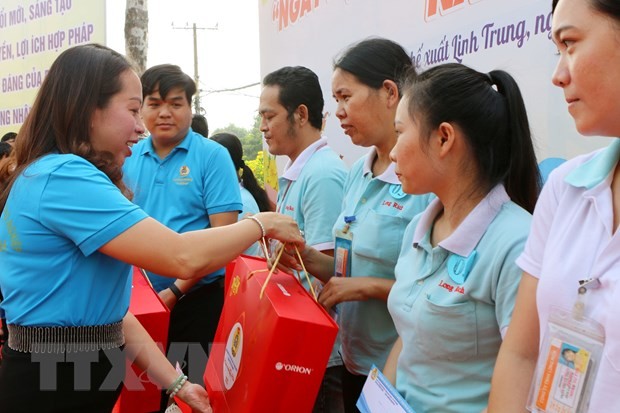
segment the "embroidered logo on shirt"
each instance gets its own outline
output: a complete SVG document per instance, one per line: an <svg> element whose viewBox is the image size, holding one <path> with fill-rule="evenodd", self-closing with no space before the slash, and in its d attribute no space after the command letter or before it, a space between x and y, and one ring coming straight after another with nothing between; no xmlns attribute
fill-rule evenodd
<svg viewBox="0 0 620 413"><path fill-rule="evenodd" d="M462 286L458 286L456 287L442 280L441 279L438 285L443 288L450 292L454 292L462 294L466 293L465 292L464 288Z"/></svg>
<svg viewBox="0 0 620 413"><path fill-rule="evenodd" d="M401 199L407 196L407 195L402 189L402 185L398 184L392 184L391 186L390 184L389 192L392 197L396 199Z"/></svg>
<svg viewBox="0 0 620 413"><path fill-rule="evenodd" d="M465 257L455 254L451 254L448 259L447 265L448 273L450 277L455 283L459 284L463 284L466 280L473 266L477 253L475 250L467 257Z"/></svg>
<svg viewBox="0 0 620 413"><path fill-rule="evenodd" d="M180 177L177 177L172 180L178 185L187 185L192 182L192 178L188 176L190 173L190 169L188 166L184 165L180 167L179 172Z"/></svg>
<svg viewBox="0 0 620 413"><path fill-rule="evenodd" d="M404 206L403 205L398 203L399 202L384 200L381 205L383 206L392 207L400 211L402 211Z"/></svg>

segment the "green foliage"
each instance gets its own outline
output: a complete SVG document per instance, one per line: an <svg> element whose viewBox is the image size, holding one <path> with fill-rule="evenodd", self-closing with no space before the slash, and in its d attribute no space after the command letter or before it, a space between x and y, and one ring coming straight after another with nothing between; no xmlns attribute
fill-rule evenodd
<svg viewBox="0 0 620 413"><path fill-rule="evenodd" d="M263 150L263 142L262 133L259 128L260 128L260 115L256 114L255 121L253 127L241 140L243 145L244 150L244 154L247 159L253 159L257 158L259 152Z"/></svg>
<svg viewBox="0 0 620 413"><path fill-rule="evenodd" d="M251 169L254 174L259 185L264 188L264 163L263 152L261 149L258 153L255 159L246 161L246 165Z"/></svg>
<svg viewBox="0 0 620 413"><path fill-rule="evenodd" d="M231 133L237 136L241 140L243 141L243 138L249 133L250 133L247 129L243 128L231 123L227 126L223 128L218 128L210 134L214 135L218 133L226 132Z"/></svg>
<svg viewBox="0 0 620 413"><path fill-rule="evenodd" d="M216 129L212 134L224 132L231 133L239 137L243 147L244 159L256 177L257 180L262 187L264 187L264 170L263 147L263 143L262 134L260 130L260 115L257 114L254 121L254 124L251 131L233 124L232 123L223 128Z"/></svg>

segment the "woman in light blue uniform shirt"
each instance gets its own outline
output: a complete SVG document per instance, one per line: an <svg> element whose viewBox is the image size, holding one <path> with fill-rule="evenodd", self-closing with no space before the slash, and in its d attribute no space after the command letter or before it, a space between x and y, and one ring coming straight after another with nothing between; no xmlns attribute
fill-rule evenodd
<svg viewBox="0 0 620 413"><path fill-rule="evenodd" d="M270 234L304 245L297 226L290 218L273 213L261 213L230 226L177 234L148 216L129 200L130 195L122 180L122 165L145 128L140 116L142 93L140 81L125 58L109 48L94 44L74 47L62 52L51 66L19 135L14 154L0 163L0 286L4 299L0 305L5 314L9 333L0 370L0 410L15 412L111 412L119 393L124 376L125 354L147 371L149 379L189 404L194 411L211 412L206 391L200 385L191 383L171 365L135 317L128 312L131 289L131 264L171 277L193 279L224 265L261 237Z"/></svg>
<svg viewBox="0 0 620 413"><path fill-rule="evenodd" d="M514 262L524 247L540 185L540 180L524 104L517 84L509 74L499 70L484 74L457 63L432 68L417 76L410 76L403 87L404 95L398 107L395 125L399 138L392 154L404 192L413 194L431 192L438 196L407 228L396 268L396 281L389 295L388 306L400 337L385 367L385 372L415 411L427 413L479 413L486 407L495 360L504 334L509 325L521 272Z"/></svg>
<svg viewBox="0 0 620 413"><path fill-rule="evenodd" d="M394 268L405 228L411 219L428 205L430 195L408 195L403 193L389 155L396 141L393 123L396 110L401 94L397 82L399 76L411 68L410 57L401 46L387 39L371 38L362 41L345 50L335 63L332 79L332 91L338 105L336 114L344 131L355 145L370 148L369 153L353 164L345 183L345 194L340 216L333 227L336 240L335 258L308 248L303 255L307 270L326 283L318 299L325 307L337 310L340 329L341 353L345 367L343 374L343 393L346 412L357 412L355 405L372 364L383 365L397 335L386 305L386 299L394 281Z"/></svg>
<svg viewBox="0 0 620 413"><path fill-rule="evenodd" d="M223 132L212 135L210 139L224 146L228 151L236 169L239 180L243 209L238 218L242 219L248 214L252 215L259 212L273 211L266 191L259 185L252 170L248 167L243 159L243 146L240 140L236 135L227 132ZM247 255L258 256L263 256L259 243L256 243L243 252Z"/></svg>

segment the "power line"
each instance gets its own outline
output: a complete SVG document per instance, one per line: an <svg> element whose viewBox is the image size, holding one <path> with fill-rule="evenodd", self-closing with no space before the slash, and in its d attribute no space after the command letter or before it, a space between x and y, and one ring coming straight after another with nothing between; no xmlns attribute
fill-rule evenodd
<svg viewBox="0 0 620 413"><path fill-rule="evenodd" d="M216 93L231 92L241 90L255 86L260 85L260 82L257 82L243 86L231 88L214 90L209 90L204 93L206 94Z"/></svg>
<svg viewBox="0 0 620 413"><path fill-rule="evenodd" d="M197 36L197 30L218 30L218 23L216 23L215 27L197 27L195 22L190 28L186 22L186 26L182 27L175 27L173 22L171 27L174 29L189 30L193 30L193 42L194 64L194 80L196 84L196 87L199 87L198 59ZM200 93L196 93L194 100L194 109L195 113L201 113Z"/></svg>

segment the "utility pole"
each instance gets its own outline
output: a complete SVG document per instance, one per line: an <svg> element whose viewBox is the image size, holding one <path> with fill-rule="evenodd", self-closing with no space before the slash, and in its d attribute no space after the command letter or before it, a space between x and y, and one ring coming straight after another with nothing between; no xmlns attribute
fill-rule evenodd
<svg viewBox="0 0 620 413"><path fill-rule="evenodd" d="M193 33L193 43L194 65L194 80L196 84L197 91L194 98L194 111L197 115L201 113L200 92L199 76L198 65L198 59L197 36L197 30L218 30L218 23L213 27L197 27L195 22L190 28L187 24L183 27L175 27L173 22L173 29L187 30L191 29Z"/></svg>

